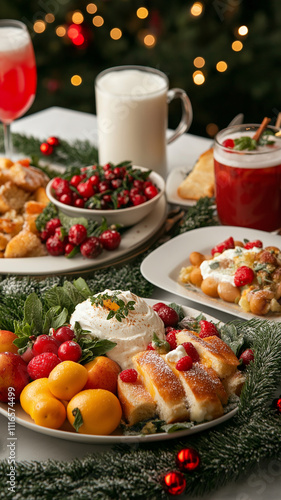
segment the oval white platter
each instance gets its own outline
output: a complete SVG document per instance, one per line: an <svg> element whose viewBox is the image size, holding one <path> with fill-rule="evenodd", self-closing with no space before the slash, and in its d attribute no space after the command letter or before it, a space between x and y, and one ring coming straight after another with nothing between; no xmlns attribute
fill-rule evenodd
<svg viewBox="0 0 281 500"><path fill-rule="evenodd" d="M158 441L163 441L182 437L200 432L216 426L232 418L238 412L238 407L237 407L220 417L211 421L196 424L191 428L170 433L159 433L144 435L133 435L125 436L117 433L107 436L79 434L74 431L58 430L42 427L35 424L29 416L24 412L19 403L14 406L15 412L16 424L20 425L38 433L61 439L83 443L102 444L113 444L117 443L121 444L132 443ZM200 311L182 306L186 315L197 317L200 313ZM0 403L0 414L1 414L8 418L8 405L4 403ZM147 303L151 305L155 304L158 300L146 299ZM205 315L207 319L217 322L218 320L211 316Z"/></svg>

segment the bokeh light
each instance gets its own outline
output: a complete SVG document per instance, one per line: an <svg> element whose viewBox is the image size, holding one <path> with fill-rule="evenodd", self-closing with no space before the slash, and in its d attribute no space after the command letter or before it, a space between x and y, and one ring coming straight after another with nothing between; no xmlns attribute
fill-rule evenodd
<svg viewBox="0 0 281 500"><path fill-rule="evenodd" d="M44 21L40 20L39 20L34 23L33 28L34 32L38 33L39 34L44 32L46 28L46 23Z"/></svg>
<svg viewBox="0 0 281 500"><path fill-rule="evenodd" d="M192 6L190 10L191 14L196 17L201 15L203 11L203 4L200 2L195 2Z"/></svg>
<svg viewBox="0 0 281 500"><path fill-rule="evenodd" d="M193 80L196 85L202 85L205 81L205 77L201 70L200 72L199 70L193 73Z"/></svg>
<svg viewBox="0 0 281 500"><path fill-rule="evenodd" d="M56 29L56 35L60 37L61 37L65 36L66 32L66 28L63 26L58 26Z"/></svg>
<svg viewBox="0 0 281 500"><path fill-rule="evenodd" d="M202 57L196 57L193 62L194 66L198 68L202 68L205 64L205 59Z"/></svg>
<svg viewBox="0 0 281 500"><path fill-rule="evenodd" d="M87 12L90 14L95 14L97 12L97 8L96 4L92 3L89 3L86 7Z"/></svg>
<svg viewBox="0 0 281 500"><path fill-rule="evenodd" d="M75 11L72 16L72 22L76 24L80 24L84 21L84 17L82 13L79 11Z"/></svg>
<svg viewBox="0 0 281 500"><path fill-rule="evenodd" d="M156 39L154 35L150 34L146 34L143 40L145 46L149 48L150 48L154 47L156 43Z"/></svg>
<svg viewBox="0 0 281 500"><path fill-rule="evenodd" d="M92 21L94 25L94 26L99 27L100 27L104 24L104 20L102 16L97 15L96 17L95 15Z"/></svg>
<svg viewBox="0 0 281 500"><path fill-rule="evenodd" d="M213 137L218 133L219 129L218 125L214 123L209 123L206 127L206 131L209 136L212 137Z"/></svg>
<svg viewBox="0 0 281 500"><path fill-rule="evenodd" d="M232 50L237 52L241 51L243 47L243 43L240 41L237 40L232 43Z"/></svg>
<svg viewBox="0 0 281 500"><path fill-rule="evenodd" d="M47 23L51 23L55 21L55 16L51 13L47 13L45 16L45 20Z"/></svg>
<svg viewBox="0 0 281 500"><path fill-rule="evenodd" d="M224 61L220 61L216 64L216 68L218 72L224 72L226 71L228 66L226 62Z"/></svg>
<svg viewBox="0 0 281 500"><path fill-rule="evenodd" d="M71 84L74 86L78 86L82 83L82 79L81 76L76 74L71 77Z"/></svg>
<svg viewBox="0 0 281 500"><path fill-rule="evenodd" d="M137 9L136 13L137 17L141 19L144 19L149 16L147 15L149 14L148 9L144 7L141 7Z"/></svg>
<svg viewBox="0 0 281 500"><path fill-rule="evenodd" d="M238 33L240 36L244 36L248 34L248 27L244 25L240 26L238 29Z"/></svg>
<svg viewBox="0 0 281 500"><path fill-rule="evenodd" d="M122 36L122 31L118 28L112 28L110 32L110 36L113 40L117 40L121 38Z"/></svg>

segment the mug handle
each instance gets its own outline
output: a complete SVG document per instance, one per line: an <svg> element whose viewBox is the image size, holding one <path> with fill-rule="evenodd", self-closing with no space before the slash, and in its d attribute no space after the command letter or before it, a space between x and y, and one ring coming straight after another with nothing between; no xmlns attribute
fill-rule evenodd
<svg viewBox="0 0 281 500"><path fill-rule="evenodd" d="M172 135L165 141L169 144L180 136L187 130L188 130L191 124L193 117L192 105L185 91L179 88L175 88L169 90L167 94L167 99L168 105L174 98L180 98L182 103L182 117L180 122L178 126Z"/></svg>

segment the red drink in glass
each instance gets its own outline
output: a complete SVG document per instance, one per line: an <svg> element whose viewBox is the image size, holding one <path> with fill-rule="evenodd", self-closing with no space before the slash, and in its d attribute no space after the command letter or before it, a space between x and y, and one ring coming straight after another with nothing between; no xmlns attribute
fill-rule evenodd
<svg viewBox="0 0 281 500"><path fill-rule="evenodd" d="M273 145L258 146L256 150L245 150L239 151L222 146L225 139L232 139L247 135L252 137L259 126L252 125L229 127L217 134L214 151L215 185L217 210L221 224L245 227L268 231L273 231L281 226L281 137L269 136L274 141ZM267 127L275 132L279 131L273 127Z"/></svg>
<svg viewBox="0 0 281 500"><path fill-rule="evenodd" d="M25 113L29 108L34 100L36 89L36 66L33 48L30 38L27 31L20 29L15 26L0 26L0 119L3 123L8 124Z"/></svg>

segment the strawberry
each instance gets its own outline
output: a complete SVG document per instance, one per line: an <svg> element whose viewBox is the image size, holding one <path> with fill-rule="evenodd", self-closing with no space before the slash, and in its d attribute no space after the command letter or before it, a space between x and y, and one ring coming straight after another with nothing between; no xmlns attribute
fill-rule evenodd
<svg viewBox="0 0 281 500"><path fill-rule="evenodd" d="M221 253L228 249L236 248L235 247L234 241L233 237L229 237L229 238L213 247L211 251L211 254L214 255L217 253Z"/></svg>
<svg viewBox="0 0 281 500"><path fill-rule="evenodd" d="M197 350L191 342L185 342L181 345L184 347L187 354L188 355L191 357L193 362L199 362L200 360L200 358Z"/></svg>
<svg viewBox="0 0 281 500"><path fill-rule="evenodd" d="M32 380L48 377L50 373L55 366L60 363L60 360L56 354L48 352L43 353L38 355L31 359L27 366L27 371L29 375Z"/></svg>
<svg viewBox="0 0 281 500"><path fill-rule="evenodd" d="M172 326L174 327L178 324L179 320L179 317L177 313L174 309L167 305L163 305L162 307L158 309L157 313L162 320L166 328L168 326Z"/></svg>
<svg viewBox="0 0 281 500"><path fill-rule="evenodd" d="M191 369L192 367L193 362L191 357L188 355L183 357L176 363L176 369L179 371L187 371Z"/></svg>
<svg viewBox="0 0 281 500"><path fill-rule="evenodd" d="M199 335L200 338L203 338L212 336L216 336L221 337L217 328L212 322L204 320L200 320L199 323L199 324L201 328Z"/></svg>
<svg viewBox="0 0 281 500"><path fill-rule="evenodd" d="M247 266L240 266L236 271L234 277L234 283L236 287L240 287L252 283L255 277L255 274L253 270Z"/></svg>
<svg viewBox="0 0 281 500"><path fill-rule="evenodd" d="M263 246L263 243L259 240L254 240L256 241L248 242L244 245L245 250L246 249L251 249L255 247L260 248L264 247Z"/></svg>
<svg viewBox="0 0 281 500"><path fill-rule="evenodd" d="M169 344L170 345L170 349L173 350L177 348L176 333L179 330L171 330L166 336L166 340Z"/></svg>
<svg viewBox="0 0 281 500"><path fill-rule="evenodd" d="M127 370L123 370L120 374L120 378L123 382L130 383L135 383L137 379L138 375L137 371L134 369L125 369Z"/></svg>

